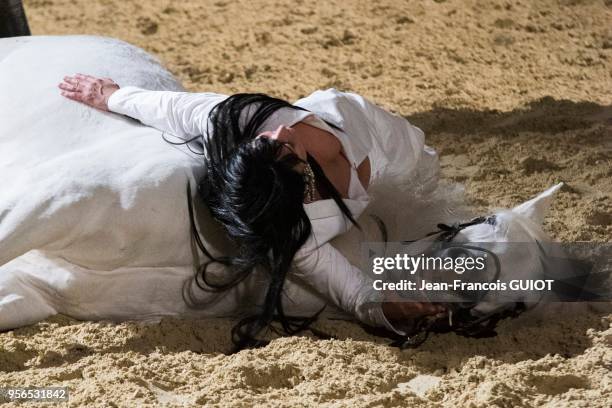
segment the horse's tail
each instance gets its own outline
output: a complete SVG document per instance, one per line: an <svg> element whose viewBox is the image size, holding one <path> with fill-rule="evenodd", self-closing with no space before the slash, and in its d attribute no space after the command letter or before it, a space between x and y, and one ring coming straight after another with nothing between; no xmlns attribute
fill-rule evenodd
<svg viewBox="0 0 612 408"><path fill-rule="evenodd" d="M0 38L23 36L27 36L31 35L26 15L23 7L22 0L4 0L0 2Z"/></svg>

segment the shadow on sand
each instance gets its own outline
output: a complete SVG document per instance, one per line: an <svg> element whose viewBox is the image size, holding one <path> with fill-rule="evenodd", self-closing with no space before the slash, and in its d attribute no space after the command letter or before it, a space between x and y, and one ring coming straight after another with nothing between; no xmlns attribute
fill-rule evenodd
<svg viewBox="0 0 612 408"><path fill-rule="evenodd" d="M506 135L510 135L520 132L535 132L553 134L571 130L588 128L595 124L612 125L612 105L604 106L591 102L577 102L566 100L558 100L547 96L529 103L524 106L508 112L504 112L493 110L453 109L441 107L435 107L428 111L405 116L409 121L422 129L428 136L443 133L454 134L458 135L484 133Z"/></svg>

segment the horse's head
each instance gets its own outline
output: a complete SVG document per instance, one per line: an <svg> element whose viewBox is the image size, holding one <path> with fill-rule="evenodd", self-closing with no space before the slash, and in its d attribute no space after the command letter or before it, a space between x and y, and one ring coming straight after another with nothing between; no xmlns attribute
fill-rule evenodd
<svg viewBox="0 0 612 408"><path fill-rule="evenodd" d="M526 279L544 279L551 258L560 254L556 252L558 247L548 244L551 240L541 228L554 194L562 187L563 183L559 183L527 201L509 210L496 211L493 216L484 218L485 222L480 222L467 226L459 231L452 240L453 243L464 244L474 243L478 246L489 249L497 259L498 263L494 268L500 268L498 278L504 281ZM500 308L500 304L494 293L490 293L471 310L475 314L485 314ZM513 298L523 301L528 301L533 298L534 292L523 291L524 297L517 293L513 293Z"/></svg>
<svg viewBox="0 0 612 408"><path fill-rule="evenodd" d="M492 215L475 218L469 221L450 225L438 224L439 230L425 238L411 243L407 252L413 255L420 253L442 258L474 257L487 256L486 269L482 274L472 275L467 272L460 276L453 271L442 272L438 276L442 282L460 278L465 281L488 282L534 279L542 279L545 275L552 254L547 243L551 240L542 229L542 224L554 194L564 185L559 183L533 198L509 210L495 211ZM498 320L506 316L516 315L525 309L525 304L534 301L534 291L516 291L512 293L512 299L504 298L494 291L467 292L455 291L441 302L448 304L449 313L454 315L454 319L421 322L412 334L416 334L419 330L444 332L451 331L470 336L482 336L491 335ZM421 271L416 274L426 280L433 278L429 271ZM433 302L442 301L435 294L427 297Z"/></svg>

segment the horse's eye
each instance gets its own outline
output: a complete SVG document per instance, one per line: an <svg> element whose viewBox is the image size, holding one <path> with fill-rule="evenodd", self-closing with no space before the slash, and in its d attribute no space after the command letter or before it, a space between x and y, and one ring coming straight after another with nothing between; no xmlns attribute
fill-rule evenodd
<svg viewBox="0 0 612 408"><path fill-rule="evenodd" d="M449 247L451 248L447 248L444 252L444 257L457 258L468 258L472 256L472 253L467 249L460 247Z"/></svg>

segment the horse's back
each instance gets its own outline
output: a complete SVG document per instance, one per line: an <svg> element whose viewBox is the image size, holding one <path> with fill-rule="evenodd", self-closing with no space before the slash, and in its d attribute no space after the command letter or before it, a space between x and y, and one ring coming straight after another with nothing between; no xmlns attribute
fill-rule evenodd
<svg viewBox="0 0 612 408"><path fill-rule="evenodd" d="M182 90L181 86L157 60L139 48L115 39L86 36L64 36L60 37L20 37L0 40L0 127L0 173L2 177L0 202L0 264L17 254L16 243L22 242L24 247L39 248L43 245L82 265L105 269L129 262L153 264L180 260L187 263L188 232L185 186L201 166L201 159L188 155L185 150L170 145L163 140L162 132L116 114L100 111L62 97L57 86L64 76L78 72L115 79L118 83L140 86L153 90ZM158 252L146 253L152 247L162 248Z"/></svg>
<svg viewBox="0 0 612 408"><path fill-rule="evenodd" d="M61 158L63 162L72 161L73 171L79 168L76 152L89 149L94 156L101 154L106 154L105 167L111 166L113 157L124 163L143 163L143 159L161 154L176 155L161 138L159 132L113 114L102 112L62 97L57 86L64 76L79 72L101 77L111 77L119 83L140 86L153 90L182 90L181 84L151 56L142 50L119 40L101 37L81 36L66 36L62 37L19 37L0 40L0 142L5 158L26 168L30 162L39 166L54 157ZM97 163L90 159L88 164Z"/></svg>
<svg viewBox="0 0 612 408"><path fill-rule="evenodd" d="M16 69L23 78L35 79L43 86L56 85L58 79L67 74L66 69L102 77L112 77L118 82L155 90L184 90L179 82L160 64L158 60L138 47L114 38L82 35L84 36L44 36L0 38L0 62L4 62L2 69Z"/></svg>

